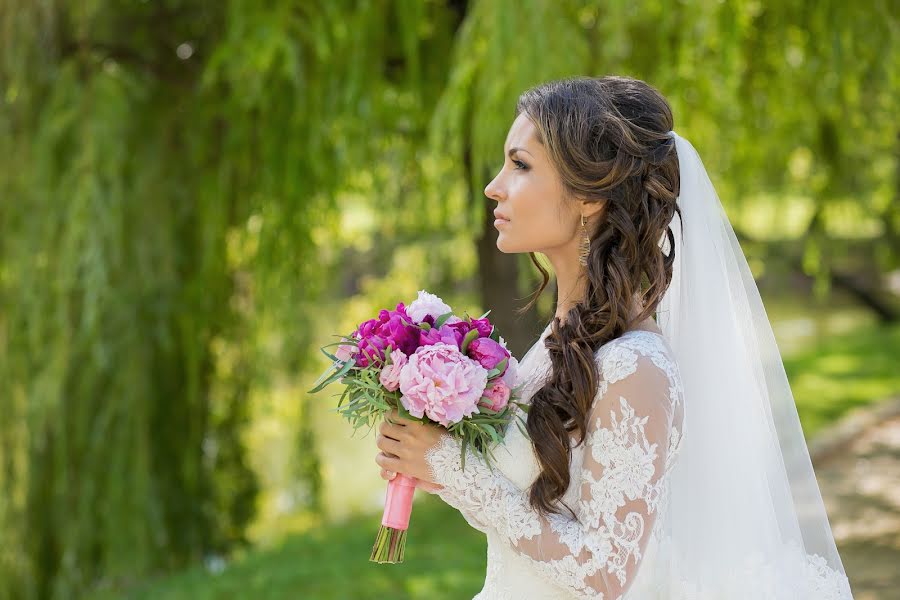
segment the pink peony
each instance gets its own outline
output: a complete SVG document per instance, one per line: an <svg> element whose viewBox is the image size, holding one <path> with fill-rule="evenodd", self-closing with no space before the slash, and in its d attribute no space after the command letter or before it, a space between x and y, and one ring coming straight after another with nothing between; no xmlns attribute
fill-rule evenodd
<svg viewBox="0 0 900 600"><path fill-rule="evenodd" d="M336 358L343 362L351 360L358 351L357 345L347 344L340 344L335 353ZM346 341L348 339L343 337L342 341ZM352 336L355 338L358 336Z"/></svg>
<svg viewBox="0 0 900 600"><path fill-rule="evenodd" d="M395 349L389 354L391 363L384 366L379 375L380 382L384 387L390 391L396 391L399 387L400 373L402 368L408 363L408 357L399 349Z"/></svg>
<svg viewBox="0 0 900 600"><path fill-rule="evenodd" d="M462 354L455 345L442 343L419 347L409 358L409 362L401 369L400 378L401 402L411 415L420 418L424 415L446 427L478 411L477 405L487 383L487 371L477 362Z"/></svg>
<svg viewBox="0 0 900 600"><path fill-rule="evenodd" d="M468 330L461 332L459 328L455 326L446 324L438 328L432 328L427 331L421 330L419 334L419 347L442 343L454 345L459 349Z"/></svg>
<svg viewBox="0 0 900 600"><path fill-rule="evenodd" d="M489 384L483 395L489 401L482 403L492 410L499 411L506 407L510 398L511 390L502 379L498 378Z"/></svg>
<svg viewBox="0 0 900 600"><path fill-rule="evenodd" d="M439 297L424 290L419 290L417 299L410 303L406 309L406 313L414 322L419 323L425 321L425 317L429 315L433 317L432 322L444 313L451 312L450 307Z"/></svg>
<svg viewBox="0 0 900 600"><path fill-rule="evenodd" d="M470 342L467 348L467 354L472 358L480 363L484 368L489 370L495 368L502 360L511 356L507 350L497 342L488 337L474 339ZM508 362L499 375L504 375L508 366Z"/></svg>

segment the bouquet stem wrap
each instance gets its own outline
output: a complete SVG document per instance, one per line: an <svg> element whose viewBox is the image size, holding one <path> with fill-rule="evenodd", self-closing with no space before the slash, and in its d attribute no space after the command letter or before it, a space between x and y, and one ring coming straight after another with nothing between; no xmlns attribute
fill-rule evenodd
<svg viewBox="0 0 900 600"><path fill-rule="evenodd" d="M404 557L406 534L408 527L417 480L401 473L397 474L388 484L382 521L370 557L370 561L381 563L402 563Z"/></svg>

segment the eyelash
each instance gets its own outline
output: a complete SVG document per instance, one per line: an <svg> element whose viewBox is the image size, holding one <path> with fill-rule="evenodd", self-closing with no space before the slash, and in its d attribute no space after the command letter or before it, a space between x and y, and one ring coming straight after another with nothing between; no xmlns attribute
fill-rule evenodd
<svg viewBox="0 0 900 600"><path fill-rule="evenodd" d="M525 163L519 160L512 160L512 161L517 167L517 169L521 169L526 170L528 167Z"/></svg>

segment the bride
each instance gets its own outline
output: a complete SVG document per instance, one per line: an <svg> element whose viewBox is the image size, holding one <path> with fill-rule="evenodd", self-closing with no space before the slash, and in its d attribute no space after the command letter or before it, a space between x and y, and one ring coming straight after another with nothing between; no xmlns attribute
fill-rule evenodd
<svg viewBox="0 0 900 600"><path fill-rule="evenodd" d="M527 252L545 277L538 294L550 279L533 254L541 251L554 267L558 292L556 316L517 366L526 428L508 427L493 470L469 450L462 470L459 442L439 427L401 419L395 412L379 427L377 461L385 479L399 471L417 478L421 487L459 510L470 525L488 535L487 574L477 599L846 600L853 598L825 512L786 375L758 290L700 157L689 141L674 132L671 108L660 92L638 79L612 76L555 81L530 89L520 96L504 150L504 166L484 191L496 204L497 247L504 253Z"/></svg>

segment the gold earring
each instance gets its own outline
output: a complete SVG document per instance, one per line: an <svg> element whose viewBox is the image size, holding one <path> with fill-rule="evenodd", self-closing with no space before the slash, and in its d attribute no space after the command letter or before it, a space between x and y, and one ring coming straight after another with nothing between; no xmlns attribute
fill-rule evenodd
<svg viewBox="0 0 900 600"><path fill-rule="evenodd" d="M583 236L579 248L579 262L581 266L587 266L587 258L590 247L590 239L586 229L584 215L581 215L581 221Z"/></svg>

